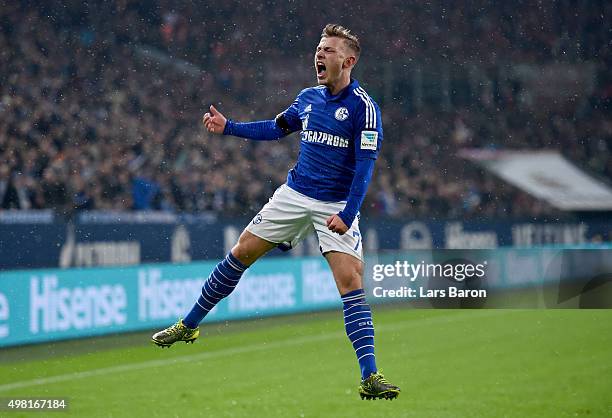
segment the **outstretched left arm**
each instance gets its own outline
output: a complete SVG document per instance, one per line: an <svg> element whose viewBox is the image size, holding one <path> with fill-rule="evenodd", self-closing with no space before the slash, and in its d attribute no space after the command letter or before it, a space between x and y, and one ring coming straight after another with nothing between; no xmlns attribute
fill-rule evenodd
<svg viewBox="0 0 612 418"><path fill-rule="evenodd" d="M224 135L229 135L259 141L264 141L277 140L289 134L278 125L276 120L267 120L251 122L246 122L242 123L233 121L228 119L223 132Z"/></svg>
<svg viewBox="0 0 612 418"><path fill-rule="evenodd" d="M298 113L299 94L290 107L283 112L277 115L275 119L241 123L228 119L211 104L209 111L203 115L203 123L209 132L217 134L230 135L254 140L263 141L276 140L300 129L300 121Z"/></svg>

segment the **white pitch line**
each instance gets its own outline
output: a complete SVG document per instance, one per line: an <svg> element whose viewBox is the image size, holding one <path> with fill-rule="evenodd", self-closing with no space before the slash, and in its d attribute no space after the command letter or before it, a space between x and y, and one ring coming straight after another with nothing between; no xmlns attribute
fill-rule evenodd
<svg viewBox="0 0 612 418"><path fill-rule="evenodd" d="M265 350L328 340L336 338L342 338L343 334L339 332L329 332L329 333L312 336L295 338L267 343L261 343L209 352L190 355L161 360L153 360L142 362L125 364L86 371L76 372L41 378L21 381L0 385L0 392L5 392L10 390L69 381L85 378L165 366L171 364L199 361L215 358ZM441 316L420 320L414 320L402 323L376 326L376 332L395 330L465 319L481 318L510 311L496 310L471 311L460 315Z"/></svg>
<svg viewBox="0 0 612 418"><path fill-rule="evenodd" d="M269 343L262 343L227 349L184 356L161 360L154 360L135 363L131 363L86 371L65 374L48 377L5 384L0 386L0 392L27 387L67 381L83 378L124 372L164 366L171 364L200 361L220 357L228 356L245 353L259 351L272 348L302 344L311 341L320 341L340 337L341 333L331 333L307 338L303 337L275 342Z"/></svg>

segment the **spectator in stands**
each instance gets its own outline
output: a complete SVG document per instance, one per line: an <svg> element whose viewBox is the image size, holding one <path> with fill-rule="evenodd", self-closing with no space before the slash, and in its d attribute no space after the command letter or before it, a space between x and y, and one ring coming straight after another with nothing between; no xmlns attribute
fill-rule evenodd
<svg viewBox="0 0 612 418"><path fill-rule="evenodd" d="M292 72L288 80L274 79L286 65L285 47L300 51L304 59L311 57L310 40L319 35L310 29L323 26L303 3L292 4L292 10L258 14L258 25L275 29L261 32L253 23L253 11L229 1L212 7L173 3L166 0L84 3L68 10L59 1L32 1L26 4L10 3L0 8L0 200L3 208L53 208L61 214L93 209L135 210L151 209L185 212L213 211L233 216L252 212L280 182L297 150L296 138L288 138L273 148L231 141L211 146L199 123L203 106L212 97L227 97L224 106L236 109L235 120L249 120L252 113L274 115L288 104L285 90L295 90L289 83L305 83L308 75ZM426 101L416 110L405 111L407 104L387 99L383 105L388 146L383 147L382 160L363 210L391 217L496 217L560 215L553 210L458 159L456 153L460 147L557 148L598 175L612 177L612 128L609 102L610 78L605 66L611 59L609 39L611 4L599 0L579 7L564 0L531 8L529 4L458 1L451 9L444 1L409 6L394 0L363 4L351 19L366 28L372 19L385 22L388 30L372 32L363 41L379 48L365 48L380 61L394 66L398 56L407 56L424 64L439 60L460 65L468 63L487 75L491 83L477 95L447 109ZM528 112L519 107L524 88L515 80L500 78L508 60L533 64L561 61L579 62L586 59L601 64L597 86L590 101L565 110ZM253 95L257 83L270 83L279 93L264 98ZM159 49L150 56L138 44ZM260 48L261 54L246 53ZM341 15L324 18L342 20Z"/></svg>

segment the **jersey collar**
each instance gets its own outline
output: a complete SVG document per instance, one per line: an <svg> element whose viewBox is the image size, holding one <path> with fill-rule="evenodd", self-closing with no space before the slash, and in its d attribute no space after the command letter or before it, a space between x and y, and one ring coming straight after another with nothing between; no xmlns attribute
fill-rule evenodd
<svg viewBox="0 0 612 418"><path fill-rule="evenodd" d="M342 100L350 93L360 85L357 80L351 78L351 81L347 87L346 87L340 92L336 95L332 95L327 87L323 89L324 96L327 101L338 101Z"/></svg>

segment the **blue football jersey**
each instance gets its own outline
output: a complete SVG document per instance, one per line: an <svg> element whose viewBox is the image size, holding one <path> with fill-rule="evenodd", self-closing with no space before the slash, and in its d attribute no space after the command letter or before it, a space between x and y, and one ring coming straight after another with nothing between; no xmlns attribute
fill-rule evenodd
<svg viewBox="0 0 612 418"><path fill-rule="evenodd" d="M305 195L321 201L340 201L347 200L355 171L356 161L360 159L376 159L383 139L382 121L379 107L359 85L356 80L352 80L348 87L333 97L325 86L317 86L302 90L290 107L283 112L284 117L292 131L301 131L300 153L296 165L288 172L287 186Z"/></svg>

